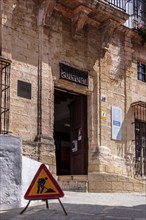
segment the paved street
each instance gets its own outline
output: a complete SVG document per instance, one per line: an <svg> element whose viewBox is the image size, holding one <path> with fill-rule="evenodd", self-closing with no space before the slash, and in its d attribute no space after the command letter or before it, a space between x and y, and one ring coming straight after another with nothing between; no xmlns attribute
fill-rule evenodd
<svg viewBox="0 0 146 220"><path fill-rule="evenodd" d="M44 201L40 201L38 206L38 204L34 206L34 201L31 202L27 210L21 215L19 213L23 208L7 210L2 210L0 216L0 220L48 220L68 220L66 219L73 220L112 220L110 219L119 220L146 220L146 194L132 193L85 193L65 192L65 196L61 200L68 215L66 216L63 211L58 200L49 200L49 209L46 209L46 204Z"/></svg>

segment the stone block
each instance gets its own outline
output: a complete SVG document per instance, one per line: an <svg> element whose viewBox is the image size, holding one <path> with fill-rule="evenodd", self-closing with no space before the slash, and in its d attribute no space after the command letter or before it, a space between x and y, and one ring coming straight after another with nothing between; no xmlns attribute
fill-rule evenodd
<svg viewBox="0 0 146 220"><path fill-rule="evenodd" d="M89 181L88 187L89 191L89 192L93 190L94 191L97 187L96 186L96 182L94 181Z"/></svg>
<svg viewBox="0 0 146 220"><path fill-rule="evenodd" d="M134 183L133 186L134 184L133 189L134 187L133 191L138 192L144 192L144 190L145 190L143 186L145 186L141 183Z"/></svg>
<svg viewBox="0 0 146 220"><path fill-rule="evenodd" d="M88 180L91 181L96 181L100 182L104 181L104 175L103 174L99 174L93 173L95 174L89 174L88 176Z"/></svg>
<svg viewBox="0 0 146 220"><path fill-rule="evenodd" d="M123 192L124 190L124 186L123 182L112 182L112 190L114 191L118 191Z"/></svg>
<svg viewBox="0 0 146 220"><path fill-rule="evenodd" d="M99 183L101 182L96 182L96 192L105 192L113 190L112 189L112 182L107 182Z"/></svg>
<svg viewBox="0 0 146 220"><path fill-rule="evenodd" d="M133 191L134 189L133 185L135 184L131 183L124 182L124 191Z"/></svg>
<svg viewBox="0 0 146 220"><path fill-rule="evenodd" d="M118 176L117 181L120 182L128 182L128 177L124 176Z"/></svg>
<svg viewBox="0 0 146 220"><path fill-rule="evenodd" d="M104 165L99 165L99 168L100 172L106 172L106 165L102 164Z"/></svg>
<svg viewBox="0 0 146 220"><path fill-rule="evenodd" d="M109 175L108 174L104 176L104 181L109 182L118 182L118 176L116 175L111 175L113 174Z"/></svg>
<svg viewBox="0 0 146 220"><path fill-rule="evenodd" d="M105 169L106 172L109 173L114 173L114 168L111 164L110 166L106 166Z"/></svg>
<svg viewBox="0 0 146 220"><path fill-rule="evenodd" d="M83 175L77 176L79 175L74 175L73 178L74 181L87 181L88 180L88 176L83 176L85 175L81 176Z"/></svg>
<svg viewBox="0 0 146 220"><path fill-rule="evenodd" d="M88 170L89 174L91 172L98 172L99 170L99 165L95 164L89 164Z"/></svg>
<svg viewBox="0 0 146 220"><path fill-rule="evenodd" d="M73 180L73 176L67 175L65 176L58 176L58 179L61 181L69 181Z"/></svg>
<svg viewBox="0 0 146 220"><path fill-rule="evenodd" d="M121 174L122 173L121 168L117 167L114 168L114 173L119 174Z"/></svg>

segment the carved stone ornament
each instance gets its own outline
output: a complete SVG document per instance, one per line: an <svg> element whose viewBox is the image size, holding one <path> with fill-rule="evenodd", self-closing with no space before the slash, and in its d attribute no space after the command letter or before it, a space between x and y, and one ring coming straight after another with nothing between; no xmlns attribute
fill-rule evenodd
<svg viewBox="0 0 146 220"><path fill-rule="evenodd" d="M109 45L110 42L113 36L115 30L118 26L119 24L116 22L110 19L106 21L102 24L101 29L101 39L102 49L106 49L104 50L108 49Z"/></svg>
<svg viewBox="0 0 146 220"><path fill-rule="evenodd" d="M88 19L88 15L91 11L92 10L82 5L81 5L75 9L73 13L72 24L72 36L75 37L75 36L80 34L81 32L81 31L86 23Z"/></svg>
<svg viewBox="0 0 146 220"><path fill-rule="evenodd" d="M45 0L39 5L38 20L38 24L39 26L43 26L47 23L45 23L46 17L47 15L47 19L49 16L49 18L51 17L53 12L56 5L56 0Z"/></svg>

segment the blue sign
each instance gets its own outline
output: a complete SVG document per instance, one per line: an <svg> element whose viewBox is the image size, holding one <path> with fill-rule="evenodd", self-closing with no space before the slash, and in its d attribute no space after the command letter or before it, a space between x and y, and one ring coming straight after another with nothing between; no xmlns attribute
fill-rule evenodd
<svg viewBox="0 0 146 220"><path fill-rule="evenodd" d="M112 106L112 139L117 140L121 140L122 138L122 110L118 107L116 107Z"/></svg>

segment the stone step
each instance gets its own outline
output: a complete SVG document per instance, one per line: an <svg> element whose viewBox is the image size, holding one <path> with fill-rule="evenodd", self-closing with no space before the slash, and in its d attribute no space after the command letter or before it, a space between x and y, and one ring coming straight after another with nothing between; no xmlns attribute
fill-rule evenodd
<svg viewBox="0 0 146 220"><path fill-rule="evenodd" d="M146 182L144 182L140 179L134 179L126 176L116 175L118 174L100 173L93 173L95 174L90 174L87 176L71 175L73 176L58 176L58 182L63 191L85 192L144 192L146 188Z"/></svg>
<svg viewBox="0 0 146 220"><path fill-rule="evenodd" d="M61 190L67 191L82 192L87 192L88 190L88 176L82 175L84 176L76 175L73 175L69 176L58 176L58 182L60 186L63 189Z"/></svg>

